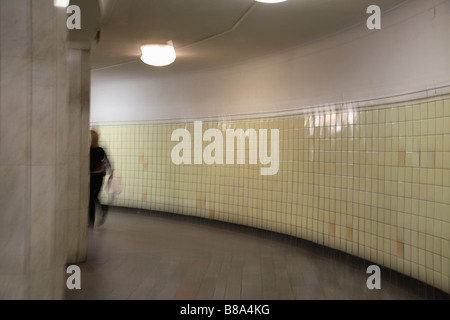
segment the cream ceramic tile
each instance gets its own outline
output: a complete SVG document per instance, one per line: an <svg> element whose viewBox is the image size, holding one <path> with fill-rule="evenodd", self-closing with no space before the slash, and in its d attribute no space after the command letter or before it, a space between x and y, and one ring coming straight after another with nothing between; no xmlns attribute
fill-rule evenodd
<svg viewBox="0 0 450 320"><path fill-rule="evenodd" d="M51 166L34 166L31 170L31 215L32 227L30 231L30 265L33 270L44 270L51 267L53 258L51 250L42 250L42 248L50 248L54 246L54 235L51 231L54 224L55 210L55 198L56 186L54 185L55 177L55 168Z"/></svg>
<svg viewBox="0 0 450 320"><path fill-rule="evenodd" d="M0 30L0 36L2 43L0 50L1 56L18 57L27 57L30 53L30 44L31 34L30 29L31 13L29 3L22 1L2 1L0 4L0 21L1 25Z"/></svg>
<svg viewBox="0 0 450 320"><path fill-rule="evenodd" d="M31 163L34 165L43 165L56 164L56 141L57 137L56 132L56 118L56 101L54 100L56 88L52 87L42 87L37 85L33 85L32 114L33 115L31 125Z"/></svg>
<svg viewBox="0 0 450 320"><path fill-rule="evenodd" d="M2 236L0 239L0 246L2 253L0 260L0 268L4 274L10 274L23 273L26 271L27 263L26 255L28 230L23 227L26 223L29 212L27 203L30 199L28 198L30 181L28 180L30 172L29 167L23 166L6 166L0 165L0 171L2 179L0 186L0 191L3 214L0 217L0 228Z"/></svg>
<svg viewBox="0 0 450 320"><path fill-rule="evenodd" d="M450 99L445 99L444 102L443 111L444 109L444 116L449 117L450 115Z"/></svg>
<svg viewBox="0 0 450 320"><path fill-rule="evenodd" d="M434 120L441 110L439 105L426 104L408 108L393 108L382 111L352 114L345 112L333 118L329 113L315 118L298 118L296 122L289 120L278 121L270 125L270 121L261 123L261 127L276 126L287 129L281 133L281 156L290 160L281 160L279 175L269 178L260 178L258 170L251 170L249 164L238 169L204 166L185 168L176 167L173 174L163 174L155 181L175 179L183 171L183 188L189 188L192 181L199 181L198 189L210 195L218 192L218 200L227 212L237 212L236 217L228 217L232 220L247 224L246 213L263 212L263 225L282 232L290 233L291 216L298 214L308 219L304 221L297 220L297 225L305 227L295 230L308 239L320 241L322 233L330 233L331 228L323 226L317 222L330 219L324 212L338 212L352 215L365 216L364 211L368 210L367 218L371 216L370 205L381 206L379 218L386 223L403 224L410 230L432 233L443 233L432 221L423 224L423 215L436 219L441 209L433 209L432 202L441 200L450 179L448 172L439 173L434 169L444 165L444 151L436 152L440 148L444 148L445 136L436 139L435 133L439 133L440 121ZM370 236L365 240L357 230L367 224L363 222L351 226L352 232L348 231L346 222L338 220L334 230L335 236L343 238L334 245L339 248L353 249L345 245L350 234L353 240L364 241L367 245L377 247L382 239L391 233L389 228L382 234L379 228L369 227ZM417 259L408 253L410 264L406 265L395 258L390 263L394 266L412 273ZM166 203L170 199L177 199L177 195L168 197L174 184L168 183L154 190L161 193L161 201ZM294 126L303 125L305 121L317 125L314 138L309 137L308 130L291 130ZM164 171L171 167L169 157L158 157L160 166L150 166L151 170ZM210 187L213 182L210 176L222 176L227 188L219 187L215 189ZM399 167L398 149L404 149L406 167ZM250 192L242 191L242 187L256 191L257 198L248 201ZM329 123L337 123L340 134L331 134ZM351 126L352 121L373 123L369 127ZM395 124L391 122L415 118L416 122ZM232 126L248 128L252 123L239 122ZM165 141L163 151L170 152L171 144ZM184 192L179 195L187 200L194 196ZM376 251L365 250L363 255L376 255ZM374 202L365 196L362 190L367 190L366 194L378 200ZM405 215L394 214L397 210L409 212ZM298 148L311 152L294 152ZM415 110L414 115L407 115L407 111ZM269 185L273 186L273 192L267 192ZM350 205L361 203L361 209ZM404 138L398 139L390 138L398 135ZM359 140L348 140L352 135ZM389 245L398 246L395 241ZM303 140L294 142L301 136ZM136 173L133 179L139 179ZM429 203L425 207L420 203ZM155 149L155 154L162 153ZM313 194L320 196L313 199ZM415 237L409 235L410 241ZM177 202L184 203L184 199Z"/></svg>
<svg viewBox="0 0 450 320"><path fill-rule="evenodd" d="M415 120L420 120L422 116L421 111L421 106L420 104L416 104L412 106L412 118Z"/></svg>
<svg viewBox="0 0 450 320"><path fill-rule="evenodd" d="M31 80L30 65L28 59L22 58L11 58L2 56L0 60L1 64L0 68L2 77L1 86L1 93L2 91L0 106L1 118L0 133L0 145L1 149L0 156L0 164L21 165L29 164L30 148L30 127L29 123L31 116L30 99L30 95L25 93L30 92Z"/></svg>
<svg viewBox="0 0 450 320"><path fill-rule="evenodd" d="M450 116L446 116L443 118L444 124L443 133L447 135L449 135L450 133Z"/></svg>

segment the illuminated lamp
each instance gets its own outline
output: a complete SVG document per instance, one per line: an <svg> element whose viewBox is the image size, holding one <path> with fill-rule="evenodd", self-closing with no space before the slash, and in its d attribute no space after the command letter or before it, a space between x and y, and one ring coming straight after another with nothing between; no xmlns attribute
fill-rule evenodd
<svg viewBox="0 0 450 320"><path fill-rule="evenodd" d="M170 41L163 45L159 44L150 44L141 46L141 51L142 53L141 60L145 63L152 66L165 66L170 64L174 62L176 58L176 54L173 45L172 41Z"/></svg>
<svg viewBox="0 0 450 320"><path fill-rule="evenodd" d="M56 7L60 7L64 8L69 6L70 2L70 0L54 0L54 6Z"/></svg>

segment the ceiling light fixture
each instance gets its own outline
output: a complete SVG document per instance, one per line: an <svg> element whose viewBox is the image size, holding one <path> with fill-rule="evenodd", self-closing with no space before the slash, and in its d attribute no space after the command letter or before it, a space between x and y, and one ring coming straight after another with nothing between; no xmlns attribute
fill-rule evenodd
<svg viewBox="0 0 450 320"><path fill-rule="evenodd" d="M174 62L176 58L176 54L173 45L172 41L168 41L166 45L156 44L145 45L141 46L141 50L142 54L141 59L146 64L154 66L165 66L170 64Z"/></svg>
<svg viewBox="0 0 450 320"><path fill-rule="evenodd" d="M68 7L70 3L70 0L54 0L54 6L56 7L60 7L65 8L63 7Z"/></svg>
<svg viewBox="0 0 450 320"><path fill-rule="evenodd" d="M255 0L255 1L263 3L278 3L288 1L286 0Z"/></svg>

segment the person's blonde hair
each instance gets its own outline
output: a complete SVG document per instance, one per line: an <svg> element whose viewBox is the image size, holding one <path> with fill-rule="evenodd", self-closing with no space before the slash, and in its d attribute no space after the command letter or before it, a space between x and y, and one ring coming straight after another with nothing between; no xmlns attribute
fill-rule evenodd
<svg viewBox="0 0 450 320"><path fill-rule="evenodd" d="M94 130L90 130L91 136L91 147L97 147L99 146L98 139L99 141L99 136L97 132Z"/></svg>

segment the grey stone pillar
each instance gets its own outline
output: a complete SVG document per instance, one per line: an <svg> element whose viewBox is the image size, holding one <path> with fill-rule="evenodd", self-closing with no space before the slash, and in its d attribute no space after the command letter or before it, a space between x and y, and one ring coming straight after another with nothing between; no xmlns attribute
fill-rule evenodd
<svg viewBox="0 0 450 320"><path fill-rule="evenodd" d="M90 55L96 43L100 26L100 8L99 1L93 0L71 0L71 5L76 5L80 8L81 16L81 29L70 30L68 36L68 68L69 84L68 113L69 117L68 130L69 137L68 144L69 167L67 172L69 181L68 200L69 205L68 214L68 226L67 233L68 237L67 264L75 264L83 262L87 259L88 241L88 222L89 188L90 177L89 168L90 133Z"/></svg>
<svg viewBox="0 0 450 320"><path fill-rule="evenodd" d="M74 51L68 45L67 14L65 8L54 8L52 0L0 0L0 299L63 299L66 286L66 264L85 261L87 252L87 231L89 175L88 171L89 143L89 51L78 49ZM96 1L84 1L90 5Z"/></svg>
<svg viewBox="0 0 450 320"><path fill-rule="evenodd" d="M90 51L87 49L81 49L71 48L69 51L68 61L70 82L69 93L69 117L71 121L68 126L69 136L72 137L69 142L69 157L70 167L68 171L69 177L69 187L68 236L69 240L68 251L68 263L77 263L85 261L87 257L88 239L88 216L89 194L89 159L90 137L89 129L90 103Z"/></svg>
<svg viewBox="0 0 450 320"><path fill-rule="evenodd" d="M66 218L67 214L67 171L68 165L67 142L68 134L67 129L68 119L67 96L66 43L65 12L54 8L52 1L40 0L0 0L0 62L0 201L1 205L0 224L0 299L57 299L63 297L65 278L65 265L67 258Z"/></svg>

